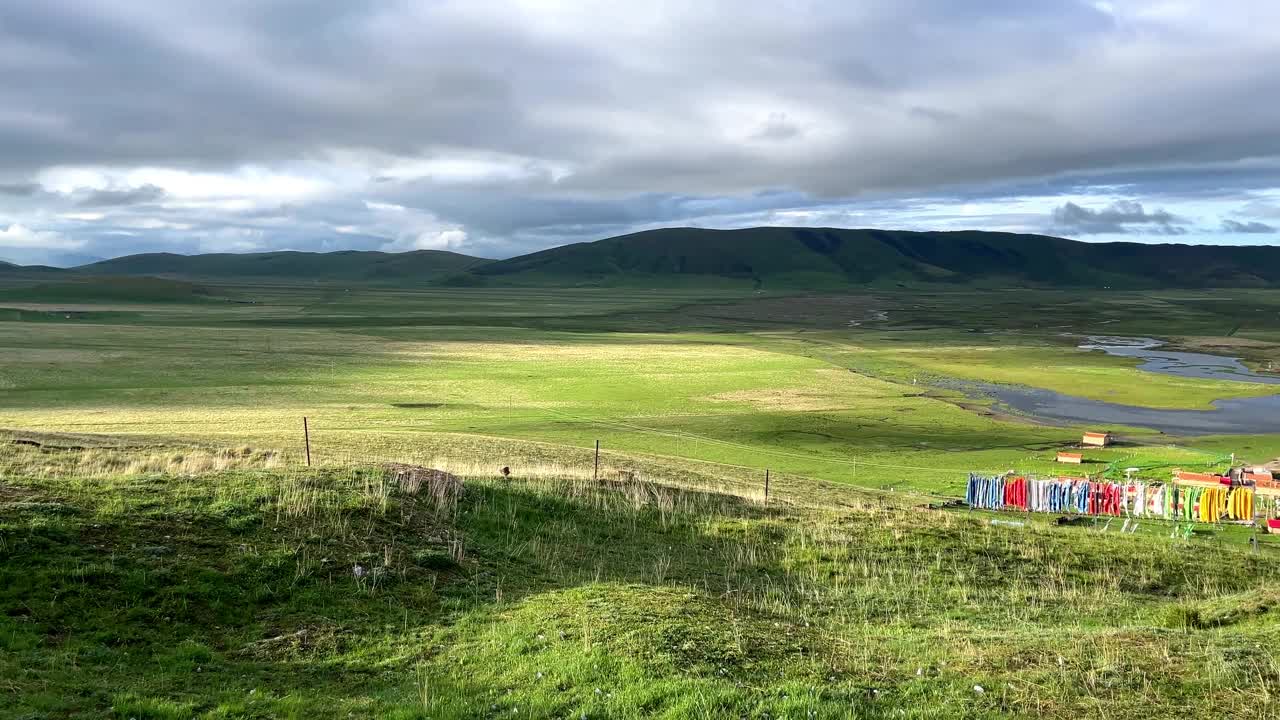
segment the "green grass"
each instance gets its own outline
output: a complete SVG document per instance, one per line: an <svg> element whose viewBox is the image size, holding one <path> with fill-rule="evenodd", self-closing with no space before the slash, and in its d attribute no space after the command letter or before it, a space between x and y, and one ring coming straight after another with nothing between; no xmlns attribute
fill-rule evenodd
<svg viewBox="0 0 1280 720"><path fill-rule="evenodd" d="M968 470L1052 469L1053 450L1078 440L1077 430L1039 427L979 415L913 388L852 372L833 361L790 352L775 338L709 335L559 334L525 331L444 328L395 334L396 340L347 332L275 330L270 333L226 329L24 325L0 326L0 337L11 348L1 373L0 426L190 439L213 438L277 447L298 447L302 416L309 416L317 452L332 458L371 454L391 460L410 453L425 459L452 454L448 447L459 435L499 436L582 450L599 439L609 451L747 467L876 487L954 492ZM1195 462L1199 455L1193 451L1157 450L1175 461ZM1097 458L1118 457L1117 451L1102 451Z"/></svg>
<svg viewBox="0 0 1280 720"><path fill-rule="evenodd" d="M147 277L93 277L35 284L31 286L0 290L0 302L43 303L98 303L123 302L146 303L199 303L216 301L208 288L188 282Z"/></svg>
<svg viewBox="0 0 1280 720"><path fill-rule="evenodd" d="M1036 517L1021 528L991 526L995 514L923 510L920 504L961 494L968 470L1056 473L1055 451L1078 440L1080 428L1045 427L994 414L924 382L936 378L1013 382L1154 407L1199 407L1213 398L1256 393L1256 386L1153 378L1123 359L1075 351L1067 332L1165 336L1193 348L1234 341L1258 364L1280 344L1280 302L1271 292L1195 293L1084 295L1054 291L787 296L733 289L426 289L225 283L210 290L246 303L29 302L0 315L0 541L0 718L459 717L1228 717L1276 714L1280 656L1274 646L1278 547L1239 527L1204 528L1189 540L1171 538L1172 525L1147 521L1131 536L1103 524L1061 528ZM1089 452L1081 472L1144 465L1159 480L1173 467L1218 466L1227 452L1258 462L1280 456L1276 435L1182 439L1122 428L1125 445ZM452 470L467 480L459 505L442 508L387 483L380 462L413 462ZM308 416L316 469L303 468L301 417ZM594 441L603 443L601 483L592 482ZM770 504L763 504L764 469L771 470Z"/></svg>
<svg viewBox="0 0 1280 720"><path fill-rule="evenodd" d="M911 384L940 376L1023 383L1103 399L1160 407L1201 407L1213 398L1257 394L1264 386L1159 377L1138 371L1127 360L1077 351L1055 325L1049 333L995 329L977 335L957 328L981 321L981 297L1002 307L1004 296L974 295L742 300L715 292L488 290L431 291L312 289L284 285L227 291L254 295L259 304L199 307L123 305L101 309L105 316L65 316L38 305L24 313L52 312L43 323L0 322L0 340L8 350L0 365L0 427L251 443L297 450L302 415L310 417L318 452L330 456L447 457L476 435L545 443L573 455L601 440L607 451L725 466L725 472L773 472L873 487L955 493L967 470L1021 469L1053 473L1054 450L1077 439L1079 428L1048 428L979 414L955 405L956 395ZM1137 430L1128 435L1151 448L1100 451L1092 459L1109 462L1139 454L1139 463L1194 464L1231 443L1207 438L1175 444ZM1190 311L1170 311L1146 333L1184 337L1202 321ZM1039 304L1066 305L1060 293L1031 293L1021 302L1040 318ZM884 307L889 319L835 331L836 319L877 313ZM784 329L796 304L808 305L811 328ZM553 321L595 328L560 331L542 326ZM1260 443L1257 460L1268 460L1275 443ZM658 323L675 325L679 331L654 332ZM1009 324L1003 309L990 317ZM942 327L922 329L931 318Z"/></svg>
<svg viewBox="0 0 1280 720"><path fill-rule="evenodd" d="M183 450L188 467L200 457L214 467L193 475L112 466L119 450L55 451L5 447L0 502L0 690L8 699L0 716L231 717L723 717L993 717L1004 714L1066 718L1106 707L1108 718L1274 711L1280 657L1273 648L1275 584L1280 575L1270 544L1260 556L1224 539L1171 541L1160 533L1131 536L1033 523L1027 530L992 527L985 516L919 511L846 491L837 506L783 493L770 507L726 489L622 480L602 486L589 481L589 468L515 463L513 480L469 476L460 504L440 506L392 486L376 468L281 468L264 452Z"/></svg>

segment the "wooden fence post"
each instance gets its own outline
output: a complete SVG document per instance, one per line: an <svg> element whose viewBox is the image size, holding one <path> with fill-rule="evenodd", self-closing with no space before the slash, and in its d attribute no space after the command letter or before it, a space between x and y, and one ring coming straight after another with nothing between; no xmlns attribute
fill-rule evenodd
<svg viewBox="0 0 1280 720"><path fill-rule="evenodd" d="M764 501L766 505L769 499L770 483L770 470L766 469L765 481L764 488Z"/></svg>
<svg viewBox="0 0 1280 720"><path fill-rule="evenodd" d="M309 437L308 419L304 415L303 419L304 429L304 438L306 457L306 463L309 468L311 465L311 455Z"/></svg>
<svg viewBox="0 0 1280 720"><path fill-rule="evenodd" d="M600 445L600 441L597 439L595 443L594 468L593 473L593 480L598 482L599 461Z"/></svg>

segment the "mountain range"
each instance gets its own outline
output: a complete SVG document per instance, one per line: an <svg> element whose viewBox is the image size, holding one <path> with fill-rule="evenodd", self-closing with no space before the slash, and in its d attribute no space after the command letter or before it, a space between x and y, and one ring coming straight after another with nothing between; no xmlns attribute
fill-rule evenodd
<svg viewBox="0 0 1280 720"><path fill-rule="evenodd" d="M126 256L63 270L0 264L0 275L64 275L69 279L87 276L145 276L189 280L266 279L453 286L514 285L681 285L749 283L762 288L835 289L851 286L915 286L925 284L1055 287L1280 287L1280 247L1081 242L1048 236L977 231L927 232L864 229L761 227L736 230L669 228L562 246L504 260L490 260L444 251L425 250L401 253L364 251L183 255L159 253Z"/></svg>

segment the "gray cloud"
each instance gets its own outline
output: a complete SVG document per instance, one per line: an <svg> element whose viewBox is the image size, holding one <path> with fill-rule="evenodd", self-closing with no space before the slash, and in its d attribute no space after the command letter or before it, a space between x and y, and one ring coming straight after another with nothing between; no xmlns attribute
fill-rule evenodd
<svg viewBox="0 0 1280 720"><path fill-rule="evenodd" d="M1276 228L1268 224L1257 221L1238 221L1230 219L1223 219L1221 226L1223 232L1239 234L1269 234L1277 232Z"/></svg>
<svg viewBox="0 0 1280 720"><path fill-rule="evenodd" d="M1238 216L1267 218L1269 220L1275 219L1280 221L1280 204L1269 199L1253 198L1235 213Z"/></svg>
<svg viewBox="0 0 1280 720"><path fill-rule="evenodd" d="M774 141L783 141L798 137L803 133L802 129L790 121L785 113L781 112L770 113L768 118L752 136L756 139Z"/></svg>
<svg viewBox="0 0 1280 720"><path fill-rule="evenodd" d="M1188 221L1164 210L1147 211L1138 201L1120 201L1100 210L1095 210L1083 207L1072 202L1068 202L1055 209L1052 214L1052 229L1057 232L1080 235L1137 233L1142 234L1177 235L1186 233L1185 225Z"/></svg>
<svg viewBox="0 0 1280 720"><path fill-rule="evenodd" d="M84 207L103 207L132 205L155 202L164 198L166 194L162 188L152 184L145 184L134 188L87 190L77 201L77 205Z"/></svg>
<svg viewBox="0 0 1280 720"><path fill-rule="evenodd" d="M1222 210L1182 210L1211 199L1247 203L1249 192L1280 186L1280 5L1243 0L1100 3L1083 0L904 0L892 4L805 0L783 10L762 0L640 6L589 0L551 8L513 0L443 1L170 0L0 0L0 157L5 158L0 220L84 239L94 253L117 254L143 248L404 247L448 233L479 253L510 253L664 223L829 222L922 226L1041 216L1056 205L1055 226L1068 234L1212 234L1211 240L1237 232L1215 226ZM1088 210L1084 198L1148 198L1189 218L1122 207ZM930 203L1007 202L1011 209L935 213ZM1032 209L1018 206L1033 197L1051 199Z"/></svg>
<svg viewBox="0 0 1280 720"><path fill-rule="evenodd" d="M32 108L30 116L0 127L0 148L17 162L262 162L345 146L408 154L430 147L481 148L576 165L574 186L649 191L674 180L677 192L740 192L776 185L833 195L950 181L978 180L1125 164L1148 158L1233 159L1254 154L1261 143L1280 150L1280 104L1256 103L1258 90L1280 87L1272 72L1280 49L1244 38L1235 48L1219 47L1209 38L1175 38L1154 24L1140 36L1092 3L916 0L868 10L817 0L783 23L772 4L717 2L645 15L646 25L636 30L616 5L585 3L553 15L506 3L220 3L217 10L191 0L166 3L162 10L143 0L90 4L64 0L7 8L7 33L61 61L3 73L6 106ZM771 113L812 124L823 139L789 156L761 155L736 141L728 124L756 124ZM1190 109L1206 90L1219 99L1255 101L1254 110L1206 127ZM1235 59L1211 78L1201 71L1171 83L1141 83L1171 62ZM1090 74L1089 86L1065 86L1067 79ZM687 168L689 150L706 163ZM655 60L641 65L627 60L638 54ZM932 118L954 117L943 129Z"/></svg>
<svg viewBox="0 0 1280 720"><path fill-rule="evenodd" d="M28 197L34 195L41 190L41 186L37 183L26 182L24 183L10 183L0 184L0 195L5 195L23 197Z"/></svg>

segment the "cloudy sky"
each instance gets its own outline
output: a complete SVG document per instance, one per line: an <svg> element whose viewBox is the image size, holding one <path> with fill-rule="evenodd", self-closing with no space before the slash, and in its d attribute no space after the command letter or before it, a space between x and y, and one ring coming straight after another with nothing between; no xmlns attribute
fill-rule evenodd
<svg viewBox="0 0 1280 720"><path fill-rule="evenodd" d="M1082 239L1217 243L1278 243L1280 223L1280 4L1269 0L894 0L726 0L619 2L615 0L0 0L0 260L64 264L143 251L206 252L287 249L446 249L492 257L660 226L736 227L768 224L1044 232Z"/></svg>

